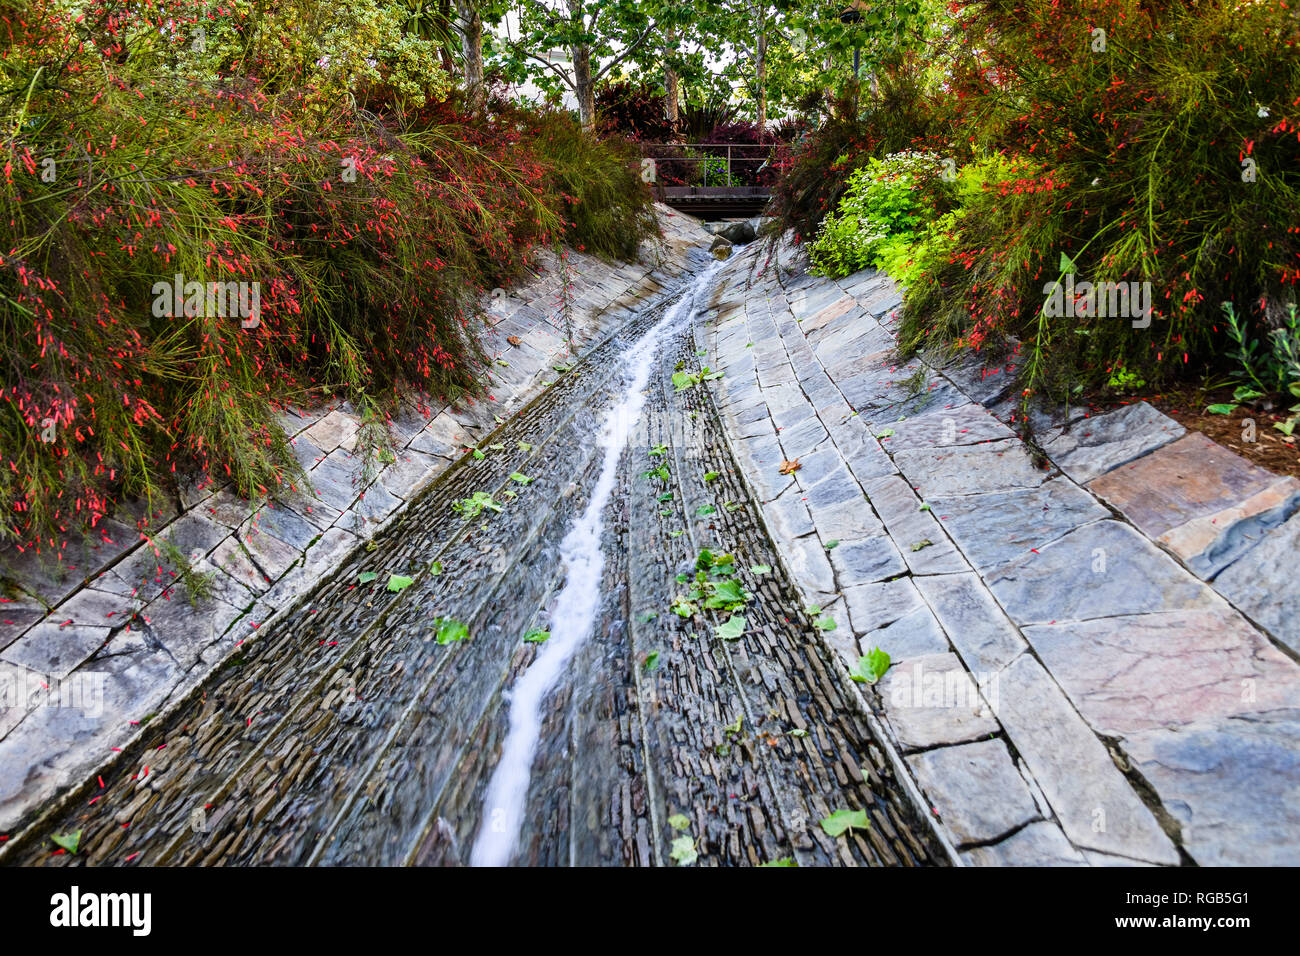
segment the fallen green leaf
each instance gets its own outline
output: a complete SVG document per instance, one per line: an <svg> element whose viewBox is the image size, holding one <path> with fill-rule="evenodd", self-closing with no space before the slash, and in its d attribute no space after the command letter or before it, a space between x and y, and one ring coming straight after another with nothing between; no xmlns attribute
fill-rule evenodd
<svg viewBox="0 0 1300 956"><path fill-rule="evenodd" d="M391 574L387 586L387 591L395 593L400 592L413 584L413 579L407 576Z"/></svg>
<svg viewBox="0 0 1300 956"><path fill-rule="evenodd" d="M695 847L695 840L689 836L683 836L672 840L670 858L680 866L687 866L695 863L698 857Z"/></svg>
<svg viewBox="0 0 1300 956"><path fill-rule="evenodd" d="M746 628L746 616L733 614L727 621L715 630L715 636L722 640L735 640L742 637Z"/></svg>
<svg viewBox="0 0 1300 956"><path fill-rule="evenodd" d="M59 834L55 834L50 837L51 841L68 852L75 855L78 850L79 844L83 831L79 829L70 834L63 835Z"/></svg>
<svg viewBox="0 0 1300 956"><path fill-rule="evenodd" d="M547 630L535 628L531 630L523 637L523 641L529 643L543 643L549 639L551 633Z"/></svg>
<svg viewBox="0 0 1300 956"><path fill-rule="evenodd" d="M444 645L469 639L468 627L463 623L450 618L439 618L435 623L436 644Z"/></svg>
<svg viewBox="0 0 1300 956"><path fill-rule="evenodd" d="M360 584L367 584L373 582L379 575L375 572L362 572L358 574L358 580Z"/></svg>
<svg viewBox="0 0 1300 956"><path fill-rule="evenodd" d="M865 810L837 810L819 822L822 828L829 836L837 837L852 829L868 830L870 824Z"/></svg>

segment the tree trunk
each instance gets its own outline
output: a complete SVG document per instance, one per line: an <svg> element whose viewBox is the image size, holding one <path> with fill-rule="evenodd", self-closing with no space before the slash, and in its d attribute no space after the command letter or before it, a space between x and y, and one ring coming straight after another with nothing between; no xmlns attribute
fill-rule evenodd
<svg viewBox="0 0 1300 956"><path fill-rule="evenodd" d="M584 45L572 47L573 65L576 97L578 102L580 119L585 130L594 131L595 125L595 86L591 65L591 47Z"/></svg>
<svg viewBox="0 0 1300 956"><path fill-rule="evenodd" d="M482 21L476 0L456 0L457 9L461 19L462 47L464 62L465 82L468 104L474 111L482 106L485 98L484 78Z"/></svg>
<svg viewBox="0 0 1300 956"><path fill-rule="evenodd" d="M678 128L679 118L680 79L674 69L666 65L664 73L665 91L665 117L675 132ZM678 45L676 31L670 29L667 34L667 41L664 48L665 62L669 62L676 53Z"/></svg>
<svg viewBox="0 0 1300 956"><path fill-rule="evenodd" d="M766 57L768 41L766 31L761 31L757 37L755 66L756 88L756 124L759 128L760 132L765 131L767 120L767 103L766 86L767 70Z"/></svg>

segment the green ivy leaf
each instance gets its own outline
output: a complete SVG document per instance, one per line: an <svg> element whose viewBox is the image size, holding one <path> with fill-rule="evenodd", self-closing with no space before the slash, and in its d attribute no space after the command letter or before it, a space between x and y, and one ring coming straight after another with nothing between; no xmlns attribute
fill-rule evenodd
<svg viewBox="0 0 1300 956"><path fill-rule="evenodd" d="M523 641L527 643L545 643L549 638L551 633L547 630L541 629L531 629L523 638Z"/></svg>
<svg viewBox="0 0 1300 956"><path fill-rule="evenodd" d="M698 858L694 839L689 836L683 836L672 840L670 857L678 866L688 866L694 864Z"/></svg>
<svg viewBox="0 0 1300 956"><path fill-rule="evenodd" d="M838 837L852 829L869 830L870 824L865 810L837 810L819 822L822 828L830 837Z"/></svg>
<svg viewBox="0 0 1300 956"><path fill-rule="evenodd" d="M435 623L436 644L446 645L456 642L467 640L469 636L468 628L465 624L450 618L439 618Z"/></svg>
<svg viewBox="0 0 1300 956"><path fill-rule="evenodd" d="M79 844L83 831L79 829L69 834L64 835L60 834L55 834L50 837L51 841L68 852L75 855L78 850Z"/></svg>
<svg viewBox="0 0 1300 956"><path fill-rule="evenodd" d="M674 829L680 831L688 830L690 826L690 820L685 815L679 814L674 814L668 818L667 823Z"/></svg>
<svg viewBox="0 0 1300 956"><path fill-rule="evenodd" d="M386 587L389 592L397 593L407 588L413 584L413 579L407 576L392 574Z"/></svg>
<svg viewBox="0 0 1300 956"><path fill-rule="evenodd" d="M733 614L727 621L715 630L715 636L722 640L735 640L741 638L746 628L746 616Z"/></svg>
<svg viewBox="0 0 1300 956"><path fill-rule="evenodd" d="M375 572L360 572L358 575L358 580L360 584L368 584L374 581L379 575Z"/></svg>

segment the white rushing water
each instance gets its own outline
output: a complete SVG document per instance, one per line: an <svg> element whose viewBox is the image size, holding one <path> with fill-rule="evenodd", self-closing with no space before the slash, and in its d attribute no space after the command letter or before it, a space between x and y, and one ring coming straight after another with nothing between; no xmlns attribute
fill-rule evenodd
<svg viewBox="0 0 1300 956"><path fill-rule="evenodd" d="M605 560L601 545L605 510L615 486L619 460L645 404L648 380L660 340L679 323L694 318L696 300L720 264L715 263L694 279L692 285L651 329L625 352L620 371L626 382L622 396L606 416L599 441L604 461L587 506L568 531L559 548L567 578L551 613L550 638L541 645L536 659L516 683L510 695L509 728L500 757L487 787L479 832L470 856L472 866L503 866L510 862L518 843L534 761L540 737L543 701L558 683L574 655L593 630L600 603Z"/></svg>

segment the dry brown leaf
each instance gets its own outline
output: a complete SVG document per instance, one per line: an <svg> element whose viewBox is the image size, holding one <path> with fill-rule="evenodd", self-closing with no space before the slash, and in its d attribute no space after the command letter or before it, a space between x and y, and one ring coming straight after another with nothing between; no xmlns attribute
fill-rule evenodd
<svg viewBox="0 0 1300 956"><path fill-rule="evenodd" d="M521 339L517 336L512 335L512 336L507 337L506 341L512 346L517 347L521 344Z"/></svg>
<svg viewBox="0 0 1300 956"><path fill-rule="evenodd" d="M794 461L788 460L783 460L780 467L780 474L785 475L792 474L800 469L802 466L797 457Z"/></svg>

